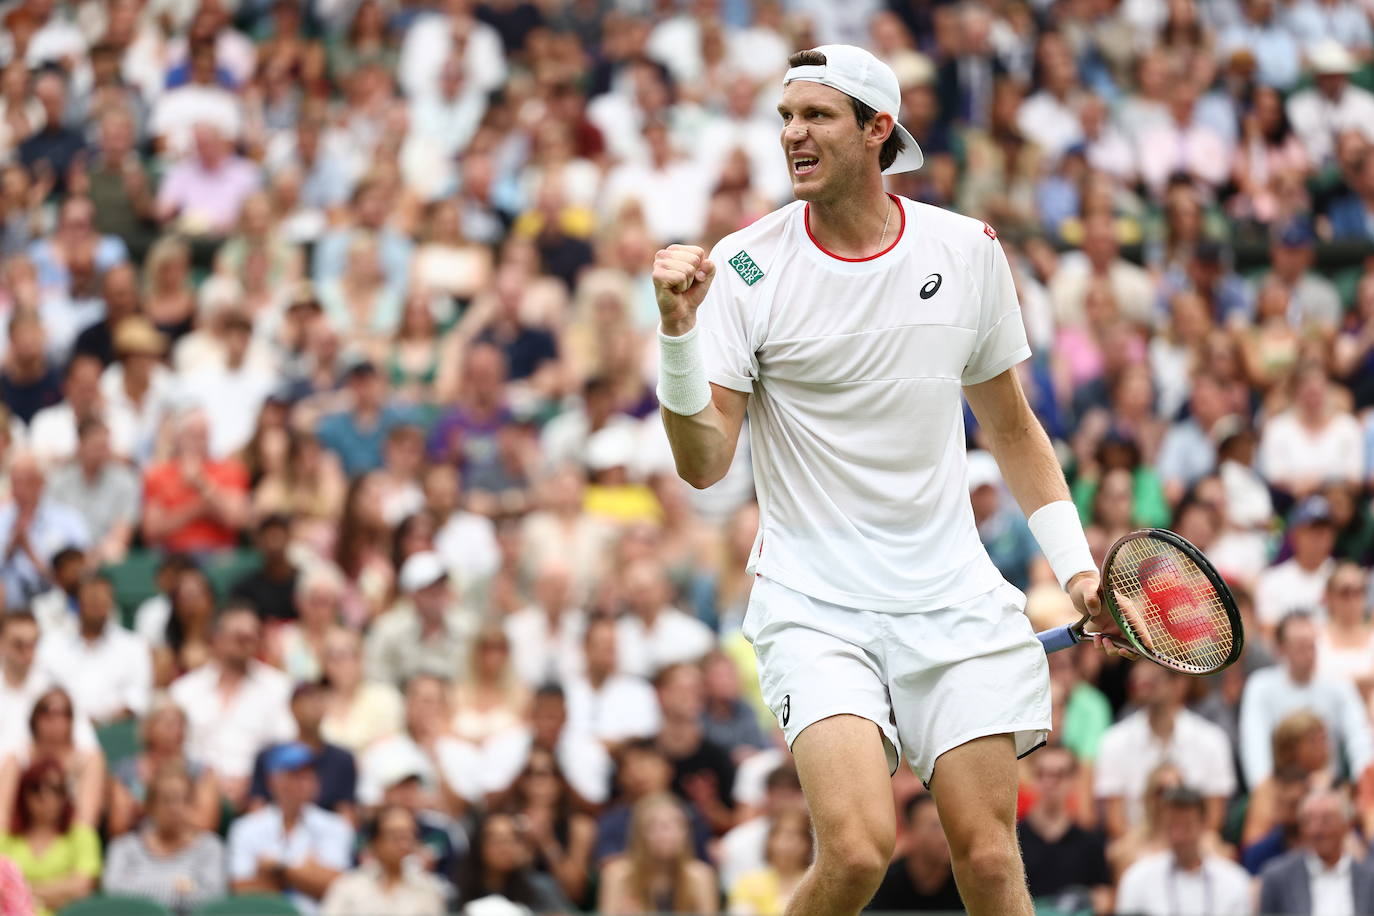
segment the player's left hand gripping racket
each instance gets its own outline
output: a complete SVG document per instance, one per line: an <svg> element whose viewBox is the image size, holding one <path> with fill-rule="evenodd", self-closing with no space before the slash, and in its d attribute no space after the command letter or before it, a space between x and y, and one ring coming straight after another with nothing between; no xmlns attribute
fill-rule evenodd
<svg viewBox="0 0 1374 916"><path fill-rule="evenodd" d="M1197 677L1218 672L1238 660L1243 647L1243 628L1233 595L1213 566L1193 544L1169 530L1147 529L1125 535L1110 548L1102 572L1102 598L1133 652L1164 667ZM1069 648L1092 635L1083 629L1089 619L1086 615L1078 623L1037 633L1047 653Z"/></svg>

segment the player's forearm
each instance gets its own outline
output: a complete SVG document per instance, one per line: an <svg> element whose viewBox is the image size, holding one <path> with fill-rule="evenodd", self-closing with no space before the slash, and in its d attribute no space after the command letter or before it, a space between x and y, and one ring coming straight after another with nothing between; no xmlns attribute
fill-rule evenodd
<svg viewBox="0 0 1374 916"><path fill-rule="evenodd" d="M1029 416L1022 422L1009 429L988 432L987 445L997 462L1008 488L1027 517L1049 503L1061 500L1070 500L1070 493L1061 467L1048 437L1036 418L1028 411Z"/></svg>
<svg viewBox="0 0 1374 916"><path fill-rule="evenodd" d="M738 433L731 435L726 416L713 402L703 410L690 416L683 416L663 407L661 413L679 476L694 487L700 489L710 486L724 477L732 462Z"/></svg>

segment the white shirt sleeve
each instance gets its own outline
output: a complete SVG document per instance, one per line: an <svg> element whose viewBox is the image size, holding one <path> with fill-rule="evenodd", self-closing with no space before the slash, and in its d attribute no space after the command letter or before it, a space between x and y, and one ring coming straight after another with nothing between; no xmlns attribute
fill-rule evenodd
<svg viewBox="0 0 1374 916"><path fill-rule="evenodd" d="M354 845L354 832L346 820L335 815L330 816L331 828L325 832L312 852L320 864L338 871L347 871L351 865Z"/></svg>
<svg viewBox="0 0 1374 916"><path fill-rule="evenodd" d="M1358 778L1374 757L1374 743L1365 707L1355 686L1350 681L1337 681L1336 685L1339 692L1341 712L1341 729L1345 754L1352 773Z"/></svg>
<svg viewBox="0 0 1374 916"><path fill-rule="evenodd" d="M1123 768L1117 759L1120 755L1121 734L1114 725L1104 734L1093 770L1094 781L1093 794L1096 799L1124 798L1128 792Z"/></svg>
<svg viewBox="0 0 1374 916"><path fill-rule="evenodd" d="M973 351L960 378L963 385L974 385L992 378L1031 355L1011 270L1004 251L991 229L987 228L984 234L988 237L975 240L974 280L979 284L979 326Z"/></svg>
<svg viewBox="0 0 1374 916"><path fill-rule="evenodd" d="M749 313L741 299L740 290L748 289L740 275L727 261L739 255L750 258L745 251L726 253L717 248L711 252L710 259L715 265L715 274L710 287L697 313L697 324L700 329L700 343L708 380L730 389L747 393L752 391L754 382L759 376L756 350L752 342Z"/></svg>
<svg viewBox="0 0 1374 916"><path fill-rule="evenodd" d="M1151 898L1156 889L1150 887L1149 877L1141 867L1146 862L1139 862L1127 869L1122 877L1115 903L1115 910L1123 914L1140 914L1152 912L1150 904Z"/></svg>
<svg viewBox="0 0 1374 916"><path fill-rule="evenodd" d="M1208 760L1206 774L1199 782L1198 789L1207 796L1229 798L1236 788L1236 778L1232 752L1226 733L1219 728L1211 727L1206 729L1205 741L1199 742Z"/></svg>
<svg viewBox="0 0 1374 916"><path fill-rule="evenodd" d="M1258 671L1251 676L1244 689L1241 700L1239 729L1241 762L1248 786L1256 786L1269 776L1272 769L1272 723L1266 709L1269 690L1268 684L1270 671Z"/></svg>
<svg viewBox="0 0 1374 916"><path fill-rule="evenodd" d="M151 652L143 640L135 636L127 640L130 648L124 693L124 705L138 717L144 716L150 707L153 679L151 661Z"/></svg>
<svg viewBox="0 0 1374 916"><path fill-rule="evenodd" d="M483 798L482 771L482 761L480 753L474 747L456 738L442 739L437 746L437 761L439 765L439 775L453 792L471 802L478 802Z"/></svg>
<svg viewBox="0 0 1374 916"><path fill-rule="evenodd" d="M239 820L231 826L227 839L227 868L230 881L246 880L253 877L257 872L257 851L254 847L248 834L248 828L254 824L255 820Z"/></svg>

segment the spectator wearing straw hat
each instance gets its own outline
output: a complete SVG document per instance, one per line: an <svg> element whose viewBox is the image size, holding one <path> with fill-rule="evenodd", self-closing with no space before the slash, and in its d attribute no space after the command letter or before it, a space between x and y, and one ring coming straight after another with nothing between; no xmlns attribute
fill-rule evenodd
<svg viewBox="0 0 1374 916"><path fill-rule="evenodd" d="M1328 39L1315 44L1308 52L1308 59L1315 77L1315 86L1295 93L1286 103L1288 116L1297 135L1314 163L1325 165L1334 161L1337 135L1348 129L1357 130L1374 142L1374 94L1350 83L1350 76L1360 67L1352 54L1339 42Z"/></svg>

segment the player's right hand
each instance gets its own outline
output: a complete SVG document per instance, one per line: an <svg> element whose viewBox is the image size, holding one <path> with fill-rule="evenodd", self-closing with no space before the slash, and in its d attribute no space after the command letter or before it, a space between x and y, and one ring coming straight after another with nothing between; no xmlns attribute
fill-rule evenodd
<svg viewBox="0 0 1374 916"><path fill-rule="evenodd" d="M704 298L714 276L715 267L701 247L675 244L656 252L652 276L663 332L670 336L679 336L688 332L695 326L696 312Z"/></svg>

